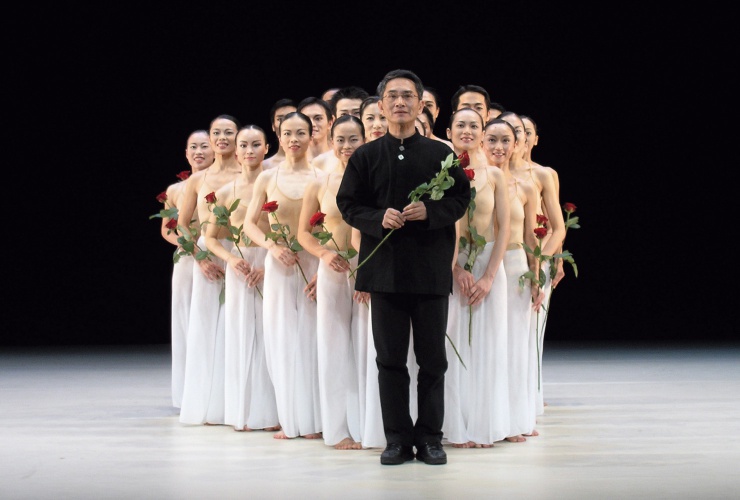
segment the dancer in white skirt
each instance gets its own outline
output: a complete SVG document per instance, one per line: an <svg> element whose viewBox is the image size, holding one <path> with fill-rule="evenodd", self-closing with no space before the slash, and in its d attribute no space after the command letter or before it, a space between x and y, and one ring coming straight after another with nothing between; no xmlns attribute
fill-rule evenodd
<svg viewBox="0 0 740 500"><path fill-rule="evenodd" d="M554 168L541 165L532 159L532 150L538 143L539 136L536 123L530 116L519 115L524 125L527 138L527 147L525 155L525 171L536 185L541 194L541 204L542 210L537 212L551 218L544 202L544 191L550 188L550 184L546 179L542 179L542 174L548 174L551 178L556 200L560 200L559 191L559 176ZM536 401L537 415L544 414L544 406L542 376L542 368L545 328L550 309L550 296L553 286L557 286L565 275L563 267L563 259L558 259L554 278L550 278L550 262L545 262L543 266L547 281L543 289L545 296L543 302L544 306L537 317L538 323L532 322L532 328L535 328L538 340L539 352L538 390ZM541 240L544 249L553 233L553 222L548 224L548 234ZM560 248L555 252L559 253L562 249L562 243ZM555 211L560 212L560 207Z"/></svg>
<svg viewBox="0 0 740 500"><path fill-rule="evenodd" d="M267 250L263 294L263 323L267 364L275 391L279 421L281 428L273 437L280 439L299 437L321 438L321 420L316 341L316 288L314 278L318 267L318 259L305 250L294 251L287 245L293 242L298 229L300 212L306 185L326 175L307 160L307 152L311 137L311 120L299 111L286 114L279 126L280 142L286 154L286 159L275 167L262 172L256 179L253 196L248 207L244 223L245 232L250 239ZM263 212L268 212L271 231L267 233L257 225Z"/></svg>
<svg viewBox="0 0 740 500"><path fill-rule="evenodd" d="M510 163L511 174L516 178L518 183L526 183L531 185L536 193L535 213L547 216L548 235L540 242L542 254L553 255L561 251L565 233L564 220L559 201L559 194L555 179L551 171L543 167L535 167L525 159L528 148L526 142L520 155L515 155ZM542 360L541 356L544 336L545 308L539 308L533 313L530 327L533 340L529 347L533 351L530 355L529 378L533 393L533 398L530 402L533 411L536 415L540 413L539 408L542 404L541 364ZM505 111L499 116L526 137L526 125L519 115L511 111ZM543 304L549 294L550 281L548 278L542 290L544 295ZM545 275L549 274L549 266L543 266Z"/></svg>
<svg viewBox="0 0 740 500"><path fill-rule="evenodd" d="M501 161L497 164L503 172L507 182L510 205L510 236L504 258L504 267L507 280L508 361L510 418L510 429L506 440L513 442L521 442L526 440L524 436L537 435L535 428L535 413L533 404L536 388L529 379L531 364L537 360L530 355L536 352L530 326L533 311L540 307L544 295L538 287L532 287L528 279L522 288L519 284L520 276L535 267L534 257L526 253L522 245L525 244L532 248L536 246L535 238L537 193L531 184L520 184L511 173L510 165L517 157L521 159L521 150L525 142L523 127L520 131L503 120L498 118L487 122L484 136L494 135L498 136L513 135L516 139L514 151L509 162ZM492 153L486 150L487 156Z"/></svg>
<svg viewBox="0 0 740 500"><path fill-rule="evenodd" d="M181 256L173 266L171 285L171 388L173 406L177 408L181 407L185 368L187 328L189 319L192 290L193 258L189 256ZM185 154L191 169L180 172L178 176L181 180L169 186L166 191L166 208L180 208L185 182L190 175L206 168L214 162L214 153L210 146L208 130L196 130L189 135L187 140ZM161 230L162 237L177 248L178 233L167 226L171 223L170 217L162 217ZM194 223L191 227L200 232L199 224ZM175 217L174 223L178 222Z"/></svg>
<svg viewBox="0 0 740 500"><path fill-rule="evenodd" d="M238 431L261 429L272 431L279 429L274 389L267 370L263 330L263 306L261 292L263 286L265 249L246 239L239 229L243 224L248 205L251 199L255 180L262 171L262 162L268 147L265 131L255 125L248 125L241 128L237 136L237 158L242 166L242 173L235 181L224 186L217 192L218 204L228 211L238 199L237 207L231 211L229 219L220 225L216 214L212 213L206 231L206 243L210 251L226 262L224 311L225 315L225 423ZM238 237L238 243L229 252L217 237L222 224L227 224L233 228L232 237ZM265 233L269 231L268 214L262 213L257 224Z"/></svg>
<svg viewBox="0 0 740 500"><path fill-rule="evenodd" d="M351 240L352 228L343 219L336 205L336 194L349 158L360 145L364 144L364 128L359 119L351 115L345 115L335 121L330 130L332 148L338 163L335 169L326 176L308 185L304 196L297 237L305 250L320 259L317 276L317 332L318 366L323 438L325 443L338 449L361 449L360 383L365 384L365 373L360 373L358 363L361 357L365 368L365 349L368 324L369 294L354 291L354 279L349 276L350 269L357 266L357 256ZM323 244L312 234L331 232L331 238L324 237ZM355 255L350 258L347 253L351 249Z"/></svg>
<svg viewBox="0 0 740 500"><path fill-rule="evenodd" d="M192 300L187 338L187 347L183 396L179 422L189 424L224 424L224 316L219 297L224 285L224 263L219 257L212 257L194 261ZM182 208L178 216L178 227L187 229L196 212L199 221L208 221L211 202L215 200L215 193L223 186L233 181L241 172L241 167L236 158L236 136L239 125L237 119L228 115L221 115L211 122L209 132L211 146L215 153L215 162L208 168L191 176L188 180L184 191ZM205 237L201 234L192 253L206 250ZM218 235L225 247L230 248L231 242L226 238L228 231Z"/></svg>
<svg viewBox="0 0 740 500"><path fill-rule="evenodd" d="M508 436L510 430L507 339L507 301L506 276L503 266L503 258L510 235L510 210L505 176L500 169L490 165L500 157L509 159L513 151L514 136L499 137L495 130L483 137L484 119L474 108L461 108L453 113L447 133L453 144L456 154L469 153L470 163L467 171L475 195L465 216L458 221L458 230L467 245L461 245L453 271L454 279L448 322L448 334L455 344L465 367L448 343L448 370L445 377L445 438L457 448L489 447ZM491 153L488 162L481 162L481 157L486 158L481 149L483 143ZM475 241L475 235L485 240L478 245Z"/></svg>

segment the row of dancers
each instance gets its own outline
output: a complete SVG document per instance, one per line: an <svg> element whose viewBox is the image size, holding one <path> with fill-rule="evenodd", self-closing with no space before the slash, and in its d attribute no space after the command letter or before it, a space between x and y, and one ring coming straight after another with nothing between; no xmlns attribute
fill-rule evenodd
<svg viewBox="0 0 740 500"><path fill-rule="evenodd" d="M296 104L287 99L278 101L269 114L279 152L266 159L270 145L265 131L257 125L241 126L235 117L223 114L212 121L208 130L193 131L187 139L186 157L192 168L162 194L162 236L176 248L172 279L172 398L183 424L219 424L233 426L237 431L261 429L275 432L275 438L311 437L342 450L385 447L372 334L369 293L354 291L352 272L358 265L357 255L348 258L359 246L360 234L342 219L335 198L350 156L362 145L383 136L388 126L377 105L379 98L349 86L329 96L309 97ZM474 204L456 226L462 241L453 269L454 283L449 305L444 437L454 447L489 447L501 440L520 442L536 434L536 416L543 413L541 366L547 305L551 288L563 278L562 262L543 288L519 279L539 263L522 248L540 245L543 254L552 255L561 250L565 232L556 171L533 162L531 155L537 140L535 121L493 104L484 88L466 84L453 97L446 141L433 135L440 102L434 90L425 88L417 129L420 134L447 143L455 154L467 153ZM547 217L547 235L539 241L535 235L539 215ZM410 414L416 415L415 386L411 384ZM411 371L415 365L413 344L407 352Z"/></svg>

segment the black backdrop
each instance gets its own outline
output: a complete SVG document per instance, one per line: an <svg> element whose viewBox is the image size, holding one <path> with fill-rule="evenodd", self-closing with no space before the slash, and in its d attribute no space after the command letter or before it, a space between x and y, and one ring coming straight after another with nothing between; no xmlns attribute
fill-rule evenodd
<svg viewBox="0 0 740 500"><path fill-rule="evenodd" d="M696 96L710 66L721 81L728 70L716 62L718 51L706 51L670 16L603 7L603 13L521 3L476 2L440 10L400 0L389 6L379 2L366 10L324 4L223 6L135 11L129 8L93 7L86 12L47 11L43 19L20 17L12 23L7 99L9 179L16 188L6 191L7 241L4 345L168 343L172 248L159 237L159 220L147 219L161 207L154 199L187 166L183 150L188 133L222 113L234 114L243 124L256 123L269 131L268 110L282 96L299 100L334 86L359 85L372 93L385 72L398 68L411 69L443 96L436 133L443 136L452 95L460 84L479 84L508 109L532 116L541 128L534 159L559 171L562 201L577 204L582 229L569 231L565 247L573 253L581 275L576 279L570 270L553 297L547 340L643 341L728 340L734 338L720 290L701 282L709 269L728 271L727 266L705 266L712 243L695 235L707 220L694 209L677 213L690 194L698 195L693 178L676 174L686 169L662 141L669 135L682 136L669 111L686 112L684 95ZM708 147L693 143L693 155L706 154ZM702 92L704 107L714 95Z"/></svg>

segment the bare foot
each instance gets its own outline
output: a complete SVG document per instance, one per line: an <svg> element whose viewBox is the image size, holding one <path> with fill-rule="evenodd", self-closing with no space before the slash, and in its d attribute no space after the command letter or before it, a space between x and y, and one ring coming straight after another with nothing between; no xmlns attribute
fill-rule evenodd
<svg viewBox="0 0 740 500"><path fill-rule="evenodd" d="M526 441L526 438L521 435L517 435L515 436L510 436L505 438L506 441L515 443L524 442Z"/></svg>
<svg viewBox="0 0 740 500"><path fill-rule="evenodd" d="M475 447L475 443L471 441L467 441L469 442L461 443L452 443L453 448L465 448L465 449L469 448L473 448Z"/></svg>
<svg viewBox="0 0 740 500"><path fill-rule="evenodd" d="M282 430L273 435L274 440L275 439L293 439L286 435L284 431L283 432Z"/></svg>
<svg viewBox="0 0 740 500"><path fill-rule="evenodd" d="M282 428L281 427L280 425L276 425L278 426L267 427L262 430L266 431L270 431L270 432L274 431L278 431Z"/></svg>
<svg viewBox="0 0 740 500"><path fill-rule="evenodd" d="M333 446L335 449L342 450L358 449L362 449L362 445L359 443L348 437Z"/></svg>
<svg viewBox="0 0 740 500"><path fill-rule="evenodd" d="M547 402L543 402L543 406L549 406Z"/></svg>
<svg viewBox="0 0 740 500"><path fill-rule="evenodd" d="M534 430L530 433L528 434L524 434L522 435L532 437L535 436L539 436L539 434L537 430L533 429Z"/></svg>
<svg viewBox="0 0 740 500"><path fill-rule="evenodd" d="M317 439L322 437L322 434L320 433L313 433L300 436L306 439Z"/></svg>
<svg viewBox="0 0 740 500"><path fill-rule="evenodd" d="M245 425L244 427L240 429L236 427L234 427L234 430L238 432L246 431L250 431L254 430Z"/></svg>
<svg viewBox="0 0 740 500"><path fill-rule="evenodd" d="M474 443L474 447L477 448L492 448L495 446L492 444L482 444Z"/></svg>

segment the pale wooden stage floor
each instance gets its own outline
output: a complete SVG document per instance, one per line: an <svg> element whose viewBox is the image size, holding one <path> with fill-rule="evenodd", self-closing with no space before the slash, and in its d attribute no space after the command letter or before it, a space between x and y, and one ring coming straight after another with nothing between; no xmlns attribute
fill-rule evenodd
<svg viewBox="0 0 740 500"><path fill-rule="evenodd" d="M0 348L0 499L154 499L309 498L389 499L448 498L621 499L690 498L713 499L740 498L740 345L647 346L563 344L547 343L543 368L546 411L538 420L539 436L521 444L501 443L490 449L447 449L449 464L432 467L416 461L399 466L380 466L380 449L337 451L316 440L274 440L269 432L238 433L225 426L182 426L170 404L169 345L121 347Z"/></svg>

